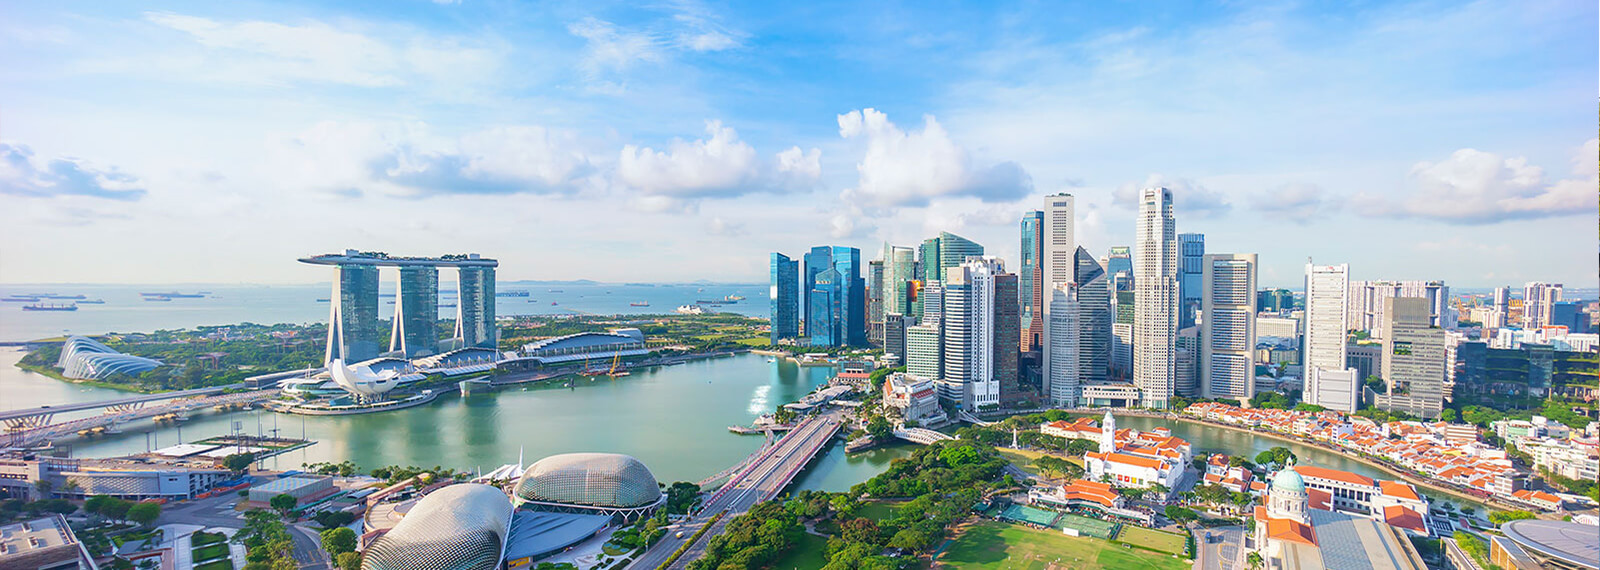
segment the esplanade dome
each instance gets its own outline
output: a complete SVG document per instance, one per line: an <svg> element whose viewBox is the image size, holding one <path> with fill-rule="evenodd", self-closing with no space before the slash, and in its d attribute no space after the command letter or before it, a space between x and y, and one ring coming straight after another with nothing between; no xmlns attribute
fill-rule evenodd
<svg viewBox="0 0 1600 570"><path fill-rule="evenodd" d="M522 501L615 509L628 509L655 505L663 498L656 478L644 464L632 456L606 453L572 453L547 457L529 465L515 486L515 495Z"/></svg>

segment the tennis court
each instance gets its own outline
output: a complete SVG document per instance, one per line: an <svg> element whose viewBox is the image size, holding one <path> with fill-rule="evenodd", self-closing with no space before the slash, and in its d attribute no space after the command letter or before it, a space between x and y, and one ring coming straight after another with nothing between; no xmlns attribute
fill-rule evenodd
<svg viewBox="0 0 1600 570"><path fill-rule="evenodd" d="M1110 539L1116 528L1115 523L1073 514L1064 514L1055 526L1074 529L1082 536L1086 536L1103 539Z"/></svg>
<svg viewBox="0 0 1600 570"><path fill-rule="evenodd" d="M998 518L1048 527L1053 526L1060 513L1031 507L1013 504L1002 511Z"/></svg>

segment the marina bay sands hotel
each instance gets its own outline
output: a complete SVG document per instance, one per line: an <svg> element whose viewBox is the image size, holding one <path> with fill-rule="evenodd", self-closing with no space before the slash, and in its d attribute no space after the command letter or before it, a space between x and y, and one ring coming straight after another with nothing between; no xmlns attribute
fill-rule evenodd
<svg viewBox="0 0 1600 570"><path fill-rule="evenodd" d="M480 257L477 253L428 257L395 257L385 253L347 250L342 254L327 254L298 259L303 263L336 267L339 273L333 282L325 363L339 358L348 363L357 363L380 356L379 292L379 272L382 267L398 267L398 286L394 319L387 352L403 352L407 360L462 348L497 348L498 334L495 318L495 270L499 261ZM437 330L439 304L439 270L442 266L458 270L458 297L453 338L441 340Z"/></svg>

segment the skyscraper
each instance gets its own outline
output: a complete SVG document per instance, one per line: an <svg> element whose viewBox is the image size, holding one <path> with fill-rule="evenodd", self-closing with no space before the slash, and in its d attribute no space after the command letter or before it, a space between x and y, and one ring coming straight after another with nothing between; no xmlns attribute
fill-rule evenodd
<svg viewBox="0 0 1600 570"><path fill-rule="evenodd" d="M1019 301L1021 305L1021 351L1028 352L1042 349L1045 313L1043 306L1046 295L1042 282L1043 236L1044 211L1032 211L1024 214L1021 220L1021 243L1019 273Z"/></svg>
<svg viewBox="0 0 1600 570"><path fill-rule="evenodd" d="M1076 321L1078 328L1077 372L1081 385L1103 384L1107 379L1112 357L1112 325L1114 318L1110 301L1112 291L1100 264L1087 249L1079 246L1075 253L1076 266L1074 280L1078 302Z"/></svg>
<svg viewBox="0 0 1600 570"><path fill-rule="evenodd" d="M841 246L817 246L804 256L804 279L807 335L812 346L863 346L867 342L866 325L866 283L863 277L859 249Z"/></svg>
<svg viewBox="0 0 1600 570"><path fill-rule="evenodd" d="M885 278L884 270L885 262L882 258L868 262L867 293L867 329L868 343L873 346L881 347L883 342Z"/></svg>
<svg viewBox="0 0 1600 570"><path fill-rule="evenodd" d="M771 342L776 345L779 340L797 338L799 334L799 273L798 262L781 253L770 253L769 273L770 277L769 299L771 303Z"/></svg>
<svg viewBox="0 0 1600 570"><path fill-rule="evenodd" d="M1492 302L1493 316L1494 314L1493 322L1487 322L1481 324L1494 328L1500 328L1508 326L1510 293L1509 287L1498 287L1494 289Z"/></svg>
<svg viewBox="0 0 1600 570"><path fill-rule="evenodd" d="M438 267L417 265L400 267L395 309L389 351L401 351L408 359L436 354L439 347L439 332L437 328L439 296L438 289Z"/></svg>
<svg viewBox="0 0 1600 570"><path fill-rule="evenodd" d="M910 314L912 294L910 290L913 282L919 278L916 272L915 250L909 247L886 245L884 257L884 313Z"/></svg>
<svg viewBox="0 0 1600 570"><path fill-rule="evenodd" d="M468 347L498 349L498 329L496 323L495 267L491 266L464 266L458 266L458 299L455 337L463 348ZM473 259L477 254L470 254Z"/></svg>
<svg viewBox="0 0 1600 570"><path fill-rule="evenodd" d="M1114 318L1112 326L1112 344L1110 366L1112 375L1120 380L1129 380L1132 374L1133 348L1134 298L1135 294L1130 291L1114 291Z"/></svg>
<svg viewBox="0 0 1600 570"><path fill-rule="evenodd" d="M1042 384L1048 391L1050 386L1067 381L1059 378L1066 371L1056 371L1054 365L1062 358L1052 354L1055 344L1049 340L1053 332L1050 327L1057 324L1064 326L1078 326L1075 317L1057 318L1053 316L1054 295L1060 286L1074 282L1076 271L1074 220L1075 200L1071 194L1062 193L1045 197L1040 235L1041 243L1040 286L1052 295L1052 301L1044 305L1045 328L1043 337L1042 372ZM1076 354L1067 358L1078 358Z"/></svg>
<svg viewBox="0 0 1600 570"><path fill-rule="evenodd" d="M1106 271L1115 291L1132 291L1133 283L1133 268L1131 252L1129 246L1112 246L1108 251L1106 267Z"/></svg>
<svg viewBox="0 0 1600 570"><path fill-rule="evenodd" d="M1134 275L1136 297L1133 348L1133 383L1141 391L1141 406L1164 410L1175 389L1174 347L1178 314L1178 258L1172 192L1166 188L1147 188L1142 191L1140 200Z"/></svg>
<svg viewBox="0 0 1600 570"><path fill-rule="evenodd" d="M1558 283L1528 282L1524 288L1521 326L1526 329L1536 329L1551 325L1551 317L1553 306L1562 301L1563 285Z"/></svg>
<svg viewBox="0 0 1600 570"><path fill-rule="evenodd" d="M943 374L943 338L941 328L936 322L926 322L906 328L906 363L907 373L933 381L940 379Z"/></svg>
<svg viewBox="0 0 1600 570"><path fill-rule="evenodd" d="M906 363L907 335L907 328L914 325L914 319L893 312L885 316L884 324L885 338L883 350L886 358L902 365Z"/></svg>
<svg viewBox="0 0 1600 570"><path fill-rule="evenodd" d="M973 361L975 354L973 327L975 318L972 295L968 294L972 286L960 266L945 269L941 283L943 292L942 311L939 320L943 332L942 373L937 382L941 399L970 410L971 390L967 384L973 380L975 363Z"/></svg>
<svg viewBox="0 0 1600 570"><path fill-rule="evenodd" d="M1205 251L1204 235L1197 233L1178 234L1180 256L1179 289L1181 303L1179 317L1179 329L1195 325L1197 313L1201 310L1203 285L1201 284Z"/></svg>
<svg viewBox="0 0 1600 570"><path fill-rule="evenodd" d="M342 263L338 265L338 276L334 283L333 301L331 309L329 337L325 354L325 363L337 359L352 363L372 359L379 355L378 291L379 283L379 270L376 265L366 264Z"/></svg>
<svg viewBox="0 0 1600 570"><path fill-rule="evenodd" d="M1393 297L1424 298L1428 303L1431 325L1443 328L1452 328L1456 325L1449 302L1449 288L1441 281L1351 281L1349 287L1349 324L1352 329L1371 332L1372 337L1381 339L1385 300Z"/></svg>
<svg viewBox="0 0 1600 570"><path fill-rule="evenodd" d="M1376 408L1391 411L1400 411L1429 420L1439 417L1443 407L1446 372L1446 331L1433 325L1431 321L1429 302L1424 298L1392 297L1385 300L1382 371L1381 377L1386 381L1386 393L1376 397Z"/></svg>
<svg viewBox="0 0 1600 570"><path fill-rule="evenodd" d="M1302 360L1305 377L1305 386L1302 399L1307 403L1349 413L1357 410L1361 401L1359 389L1361 379L1355 369L1348 367L1347 343L1348 319L1348 265L1316 265L1308 263L1305 268L1305 303Z"/></svg>
<svg viewBox="0 0 1600 570"><path fill-rule="evenodd" d="M918 248L918 256L922 270L921 278L926 284L942 280L942 267L940 263L940 242L938 237L925 239Z"/></svg>
<svg viewBox="0 0 1600 570"><path fill-rule="evenodd" d="M1202 316L1200 365L1198 369L1201 380L1201 395L1208 398L1248 399L1254 396L1254 368L1257 256L1253 254L1206 254L1202 258L1201 287Z"/></svg>
<svg viewBox="0 0 1600 570"><path fill-rule="evenodd" d="M1080 391L1084 383L1079 369L1081 348L1080 332L1084 329L1078 323L1082 315L1077 283L1067 282L1056 286L1051 290L1049 318L1047 325L1051 333L1048 337L1049 345L1046 352L1052 360L1046 363L1046 369L1051 371L1044 379L1044 390L1051 403L1057 407L1072 408L1079 406Z"/></svg>
<svg viewBox="0 0 1600 570"><path fill-rule="evenodd" d="M1175 340L1176 378L1175 393L1180 396L1192 398L1202 396L1199 372L1201 353L1200 327L1194 326L1180 329Z"/></svg>

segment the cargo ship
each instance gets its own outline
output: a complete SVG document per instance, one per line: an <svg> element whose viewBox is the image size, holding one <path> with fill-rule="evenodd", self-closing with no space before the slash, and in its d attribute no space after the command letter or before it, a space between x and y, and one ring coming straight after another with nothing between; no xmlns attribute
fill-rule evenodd
<svg viewBox="0 0 1600 570"><path fill-rule="evenodd" d="M36 303L41 300L37 297L19 296L8 296L10 297L0 298L0 302L15 302Z"/></svg>
<svg viewBox="0 0 1600 570"><path fill-rule="evenodd" d="M630 306L637 307L646 307L650 306L650 303L641 301L637 302L630 303Z"/></svg>
<svg viewBox="0 0 1600 570"><path fill-rule="evenodd" d="M106 302L102 299L83 299L76 302L79 304L103 304Z"/></svg>
<svg viewBox="0 0 1600 570"><path fill-rule="evenodd" d="M25 305L21 308L26 311L75 311L79 309L75 304L61 304L61 305L45 303L37 303L33 304Z"/></svg>

